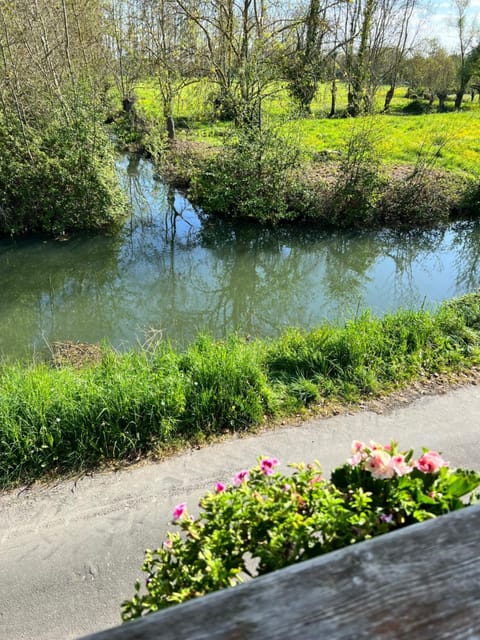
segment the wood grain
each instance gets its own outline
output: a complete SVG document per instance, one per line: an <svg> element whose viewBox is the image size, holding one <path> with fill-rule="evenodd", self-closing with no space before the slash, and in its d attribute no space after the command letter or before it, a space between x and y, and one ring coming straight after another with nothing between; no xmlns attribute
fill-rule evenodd
<svg viewBox="0 0 480 640"><path fill-rule="evenodd" d="M480 640L480 505L358 544L259 578L249 583L200 598L113 629L89 636L85 640L297 640L389 639L421 640L432 639Z"/></svg>

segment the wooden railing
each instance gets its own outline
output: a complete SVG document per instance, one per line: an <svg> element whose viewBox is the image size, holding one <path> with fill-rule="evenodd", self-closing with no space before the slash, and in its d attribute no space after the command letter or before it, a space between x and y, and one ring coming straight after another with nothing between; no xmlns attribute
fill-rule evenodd
<svg viewBox="0 0 480 640"><path fill-rule="evenodd" d="M361 639L378 640L480 639L480 506L473 506L437 519L403 529L258 578L248 583L212 594L100 633L88 636L88 640L325 640Z"/></svg>

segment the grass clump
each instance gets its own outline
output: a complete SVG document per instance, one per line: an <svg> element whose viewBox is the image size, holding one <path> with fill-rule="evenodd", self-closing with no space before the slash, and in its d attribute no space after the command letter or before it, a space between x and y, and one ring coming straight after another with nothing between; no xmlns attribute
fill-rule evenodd
<svg viewBox="0 0 480 640"><path fill-rule="evenodd" d="M419 377L437 372L462 370L480 362L480 296L477 292L446 303L435 313L424 311L403 311L377 319L366 313L342 326L326 325L310 331L290 329L277 339L248 341L236 336L220 342L203 335L181 354L161 343L150 350L119 354L105 347L100 361L78 370L70 366L56 368L46 365L4 365L0 370L0 486L4 487L50 474L90 468L109 461L131 459L148 452L170 447L179 440L183 443L231 431L246 430L261 424L267 416L287 416L325 398L349 402L392 389Z"/></svg>
<svg viewBox="0 0 480 640"><path fill-rule="evenodd" d="M263 365L263 353L261 342L249 344L235 335L225 341L218 342L207 336L200 336L180 359L179 366L185 377L186 410L183 415L179 427L185 434L198 432L207 434L218 433L227 430L234 431L244 429L261 422L265 412L272 408L272 394Z"/></svg>

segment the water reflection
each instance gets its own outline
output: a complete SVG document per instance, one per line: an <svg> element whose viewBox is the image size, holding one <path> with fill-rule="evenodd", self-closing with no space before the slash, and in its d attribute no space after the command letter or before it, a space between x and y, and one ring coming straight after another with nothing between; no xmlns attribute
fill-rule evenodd
<svg viewBox="0 0 480 640"><path fill-rule="evenodd" d="M124 158L120 164L125 188L131 200L133 213L122 232L114 236L78 236L65 243L32 239L17 241L5 240L0 243L0 271L3 285L0 294L0 351L6 355L19 356L43 349L47 341L68 340L95 342L106 340L120 349L143 340L147 330L160 331L174 342L186 343L202 329L221 337L234 329L250 335L273 335L288 325L312 326L326 319L343 320L368 307L378 314L401 307L433 306L443 299L480 287L480 224L461 223L441 231L417 233L324 233L317 230L286 228L276 229L201 220L183 196L156 180L150 165L142 160Z"/></svg>

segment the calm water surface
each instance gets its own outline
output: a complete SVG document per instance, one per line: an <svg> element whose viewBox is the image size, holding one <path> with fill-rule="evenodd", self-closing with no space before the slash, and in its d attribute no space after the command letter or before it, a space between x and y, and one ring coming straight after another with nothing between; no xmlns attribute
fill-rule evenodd
<svg viewBox="0 0 480 640"><path fill-rule="evenodd" d="M185 198L154 179L152 167L147 161L123 158L118 164L135 212L121 233L111 236L77 236L65 242L36 239L0 241L0 352L6 357L21 357L44 351L48 342L69 340L95 343L106 341L120 349L143 342L152 335L162 335L179 344L185 344L203 329L221 337L235 329L250 335L275 335L290 324L311 327L327 319L342 321L368 307L378 314L403 308L433 307L444 299L477 289L480 282L480 224L462 222L442 231L419 233L366 232L358 233L326 233L301 229L266 229L254 226L202 221Z"/></svg>

